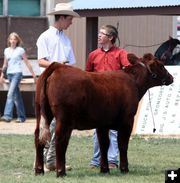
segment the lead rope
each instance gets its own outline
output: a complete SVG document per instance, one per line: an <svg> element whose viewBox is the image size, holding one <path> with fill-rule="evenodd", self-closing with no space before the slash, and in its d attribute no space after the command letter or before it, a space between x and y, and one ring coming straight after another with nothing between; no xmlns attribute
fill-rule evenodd
<svg viewBox="0 0 180 183"><path fill-rule="evenodd" d="M149 100L150 108L152 116L153 124L153 133L157 132L156 131L155 124L155 122L153 114L151 102L150 95L150 90L148 88Z"/></svg>

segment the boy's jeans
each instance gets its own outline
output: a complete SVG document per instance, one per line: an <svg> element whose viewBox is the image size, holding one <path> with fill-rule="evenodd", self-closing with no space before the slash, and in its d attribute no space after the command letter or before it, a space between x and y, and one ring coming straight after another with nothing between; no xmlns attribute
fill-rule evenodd
<svg viewBox="0 0 180 183"><path fill-rule="evenodd" d="M111 163L118 165L119 152L117 140L117 131L113 130L110 130L109 133L110 145L108 151L108 162ZM100 151L99 144L96 131L95 129L93 136L93 157L90 163L91 165L98 166L100 165Z"/></svg>

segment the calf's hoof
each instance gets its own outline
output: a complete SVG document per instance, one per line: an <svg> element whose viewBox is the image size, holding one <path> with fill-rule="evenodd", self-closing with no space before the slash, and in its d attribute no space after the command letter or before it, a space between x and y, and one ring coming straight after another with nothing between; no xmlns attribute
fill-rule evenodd
<svg viewBox="0 0 180 183"><path fill-rule="evenodd" d="M129 171L130 170L126 167L120 167L121 173L128 173Z"/></svg>
<svg viewBox="0 0 180 183"><path fill-rule="evenodd" d="M109 171L110 173L109 168L101 167L100 172L103 173L109 173Z"/></svg>
<svg viewBox="0 0 180 183"><path fill-rule="evenodd" d="M36 177L38 175L44 175L44 170L41 168L35 168L35 173Z"/></svg>
<svg viewBox="0 0 180 183"><path fill-rule="evenodd" d="M62 177L66 176L66 172L61 170L57 170L57 177Z"/></svg>

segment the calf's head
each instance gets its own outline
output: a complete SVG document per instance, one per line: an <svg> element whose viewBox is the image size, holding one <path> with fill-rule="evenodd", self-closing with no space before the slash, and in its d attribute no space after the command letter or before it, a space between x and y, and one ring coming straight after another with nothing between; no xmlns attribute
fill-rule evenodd
<svg viewBox="0 0 180 183"><path fill-rule="evenodd" d="M171 85L169 84L173 83L173 77L167 70L164 66L164 64L151 54L145 54L143 57L143 61L145 64L151 76L154 80L156 80L157 85Z"/></svg>
<svg viewBox="0 0 180 183"><path fill-rule="evenodd" d="M135 55L131 53L132 54L128 54L128 58L129 62L133 65L140 64L146 68L148 72L148 78L152 78L152 86L155 86L168 85L172 83L173 83L173 78L172 76L167 70L164 66L165 65L150 53L145 54L143 57L144 58L139 58Z"/></svg>

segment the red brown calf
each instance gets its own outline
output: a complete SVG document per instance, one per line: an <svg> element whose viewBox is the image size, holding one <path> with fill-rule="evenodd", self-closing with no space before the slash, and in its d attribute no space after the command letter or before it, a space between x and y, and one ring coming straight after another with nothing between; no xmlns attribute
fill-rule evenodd
<svg viewBox="0 0 180 183"><path fill-rule="evenodd" d="M43 164L43 149L46 141L49 136L49 126L54 116L56 120L56 128L55 132L56 140L56 169L57 177L66 175L65 164L65 156L72 129L85 130L96 128L100 146L101 156L100 171L104 173L109 172L107 153L109 145L109 141L108 132L110 128L118 131L118 144L120 152L120 165L119 165L121 172L128 172L128 162L127 153L129 140L133 126L135 116L138 106L140 100L148 89L155 86L168 85L173 82L173 78L164 67L164 65L150 54L146 54L141 60L132 54L127 57L135 65L127 67L123 70L97 73L83 71L77 68L57 63L53 63L42 73L37 82L36 95L36 107L37 123L35 131L36 160L35 167L35 173L36 175L44 173ZM40 134L40 126L43 120L45 120L42 131Z"/></svg>

